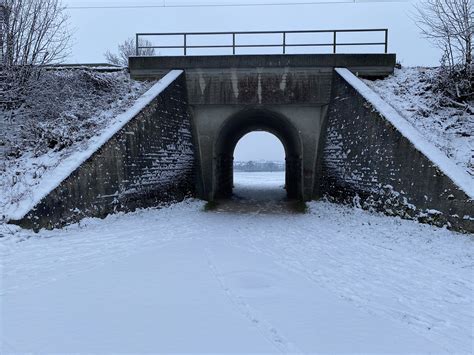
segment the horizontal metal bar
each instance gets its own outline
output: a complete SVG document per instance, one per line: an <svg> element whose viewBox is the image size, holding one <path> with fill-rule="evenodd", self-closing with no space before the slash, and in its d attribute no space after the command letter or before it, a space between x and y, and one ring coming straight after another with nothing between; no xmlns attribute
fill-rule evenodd
<svg viewBox="0 0 474 355"><path fill-rule="evenodd" d="M148 33L137 33L138 36L172 36L193 35L214 35L251 34L280 34L285 33L289 34L294 33L323 33L346 32L383 32L388 29L339 29L337 30L303 30L281 31L248 31L226 32L188 32Z"/></svg>
<svg viewBox="0 0 474 355"><path fill-rule="evenodd" d="M189 49L192 48L234 48L232 47L239 48L245 48L266 47L281 47L284 45L280 44L276 44L274 45L221 45L201 45L203 46L195 45L188 45L185 47ZM183 50L184 46L150 46L148 47L138 47L139 51L141 49L170 49L179 48Z"/></svg>
<svg viewBox="0 0 474 355"><path fill-rule="evenodd" d="M139 51L141 49L183 49L184 47L184 45L179 45L177 46L145 46L147 47L143 46L138 47ZM189 46L186 47L189 48Z"/></svg>
<svg viewBox="0 0 474 355"><path fill-rule="evenodd" d="M188 46L188 48L233 48L231 47L240 48L245 48L264 47L282 47L282 44L272 44L252 45L238 45L236 44L235 46L231 45L226 45L206 46Z"/></svg>
<svg viewBox="0 0 474 355"><path fill-rule="evenodd" d="M373 42L369 43L338 43L335 45L340 46L362 46L379 45L385 45L385 42Z"/></svg>
<svg viewBox="0 0 474 355"><path fill-rule="evenodd" d="M325 43L321 44L286 44L286 47L320 47L329 46L331 47L335 44L331 43Z"/></svg>
<svg viewBox="0 0 474 355"><path fill-rule="evenodd" d="M277 47L283 47L283 44L266 44L262 45L204 45L200 46L194 45L187 45L186 48L239 48ZM323 47L325 46L332 47L334 43L327 43L325 44L286 44L285 47ZM141 46L137 48L140 49L181 49L185 47L181 45L182 46L151 46L143 47ZM354 46L363 45L367 46L372 45L385 45L384 42L377 43L337 43L336 46Z"/></svg>

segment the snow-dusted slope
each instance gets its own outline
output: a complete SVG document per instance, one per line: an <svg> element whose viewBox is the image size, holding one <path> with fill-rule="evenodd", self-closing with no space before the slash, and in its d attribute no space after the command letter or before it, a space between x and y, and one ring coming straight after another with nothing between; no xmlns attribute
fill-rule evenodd
<svg viewBox="0 0 474 355"><path fill-rule="evenodd" d="M43 136L35 141L31 141L31 133L35 132L30 126L19 136L6 136L6 152L11 151L10 156L0 155L0 219L20 218L41 198L59 183L118 129L123 125L124 121L139 110L164 84L159 85L139 99L142 94L151 87L152 83L132 81L125 72L111 73L97 73L84 70L69 70L46 73L42 79L45 88L44 96L38 97L39 102L34 102L47 116L41 125L45 125ZM17 118L10 124L17 125L27 120L34 121L36 113L33 107L24 106L14 111L0 111L4 118L10 115ZM44 133L55 134L68 140L69 146L62 148L57 145L48 149L46 140L52 138ZM49 102L60 98L65 102ZM40 127L36 127L35 131L41 131Z"/></svg>
<svg viewBox="0 0 474 355"><path fill-rule="evenodd" d="M430 80L436 73L437 68L404 68L395 70L395 74L383 80L364 80L366 84L374 90L387 102L392 106L412 125L417 129L424 138L432 143L454 162L472 176L474 176L474 115L461 108L453 107L440 107L438 93L433 92Z"/></svg>
<svg viewBox="0 0 474 355"><path fill-rule="evenodd" d="M422 153L435 164L446 175L472 199L474 199L474 177L470 176L469 173L457 165L429 140L429 136L423 134L419 131L405 118L390 105L386 98L384 99L362 81L353 74L347 68L336 68L337 72L356 90L407 139Z"/></svg>
<svg viewBox="0 0 474 355"><path fill-rule="evenodd" d="M41 181L30 194L27 198L23 199L18 204L12 204L7 208L5 212L7 219L20 220L43 198L55 188L111 138L144 108L171 83L183 72L176 70L171 72L155 84L146 92L137 99L126 111L111 119L108 126L88 141L87 145L83 150L75 152L66 157L62 157L61 161L53 168L43 175Z"/></svg>
<svg viewBox="0 0 474 355"><path fill-rule="evenodd" d="M266 195L263 211L235 212L222 210L203 212L203 202L189 201L159 210L149 210L123 215L114 215L102 220L86 220L63 230L43 231L36 236L21 230L0 240L2 327L2 352L86 352L90 353L143 352L200 352L403 353L471 353L473 344L473 242L471 237L411 221L388 217L326 202L311 202L309 214L296 214L269 208L270 195ZM236 174L236 187L254 198L272 181L281 186L283 174Z"/></svg>

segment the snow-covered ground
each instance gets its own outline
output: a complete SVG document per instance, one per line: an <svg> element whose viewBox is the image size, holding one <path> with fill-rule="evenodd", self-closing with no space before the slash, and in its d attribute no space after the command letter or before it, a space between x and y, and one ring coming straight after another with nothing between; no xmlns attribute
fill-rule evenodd
<svg viewBox="0 0 474 355"><path fill-rule="evenodd" d="M433 92L432 78L435 74L437 68L404 68L395 70L395 74L383 80L365 80L363 81L379 94L385 101L391 105L429 141L436 146L458 165L467 171L470 175L474 177L474 115L460 107L447 107L440 105L440 94ZM474 101L469 104L474 106Z"/></svg>
<svg viewBox="0 0 474 355"><path fill-rule="evenodd" d="M152 209L110 216L104 220L90 219L64 229L35 234L9 225L2 225L4 237L0 239L1 295L0 352L95 352L280 352L413 353L444 352L471 353L473 348L474 295L473 276L474 266L472 237L433 227L325 202L312 202L307 214L288 213L277 207L283 196L281 173L240 173L235 176L237 201L263 207L236 211L220 206L214 211L205 212L201 201L190 200L159 210ZM273 214L270 208L272 199L276 205Z"/></svg>

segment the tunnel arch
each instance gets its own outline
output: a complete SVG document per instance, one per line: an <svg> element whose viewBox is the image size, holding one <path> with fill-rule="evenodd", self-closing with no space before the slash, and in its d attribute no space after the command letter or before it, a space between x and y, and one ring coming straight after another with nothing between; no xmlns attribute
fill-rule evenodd
<svg viewBox="0 0 474 355"><path fill-rule="evenodd" d="M242 137L251 132L258 131L265 131L274 135L279 139L285 149L286 175L285 179L288 198L300 199L303 197L302 188L302 165L301 161L302 153L302 143L298 131L290 121L283 115L267 109L244 109L229 117L222 125L219 131L216 142L215 147L214 165L215 169L215 197L220 198L226 198L232 196L233 180L233 156L237 144Z"/></svg>

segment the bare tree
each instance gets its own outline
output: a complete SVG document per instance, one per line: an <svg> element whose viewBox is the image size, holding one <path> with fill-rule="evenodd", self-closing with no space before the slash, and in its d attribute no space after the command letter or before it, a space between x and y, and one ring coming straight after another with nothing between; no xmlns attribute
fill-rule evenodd
<svg viewBox="0 0 474 355"><path fill-rule="evenodd" d="M472 63L472 56L473 44L472 39L474 31L474 0L423 0L420 4L416 5L416 17L417 23L423 35L444 51L444 55L450 67L453 67L459 64L469 69Z"/></svg>
<svg viewBox="0 0 474 355"><path fill-rule="evenodd" d="M3 35L6 13L6 9L4 4L4 0L0 0L0 65L4 64L3 63L4 42L4 33Z"/></svg>
<svg viewBox="0 0 474 355"><path fill-rule="evenodd" d="M474 0L422 0L416 7L415 19L423 35L443 51L441 65L432 81L434 91L442 94L440 104L461 107L472 113L472 100L474 96L474 78L472 58L474 25Z"/></svg>
<svg viewBox="0 0 474 355"><path fill-rule="evenodd" d="M70 45L72 34L68 29L69 18L60 0L5 0L4 3L6 10L6 17L4 24L3 32L6 38L5 41L6 48L5 53L4 63L7 67L22 66L39 66L57 63L65 59L69 55Z"/></svg>
<svg viewBox="0 0 474 355"><path fill-rule="evenodd" d="M5 12L5 17L0 31L3 36L3 61L0 67L0 107L19 107L34 85L38 85L43 66L58 63L65 59L69 54L72 35L68 28L69 18L60 0L3 0Z"/></svg>
<svg viewBox="0 0 474 355"><path fill-rule="evenodd" d="M108 62L115 65L126 67L128 66L129 57L136 55L136 48L135 39L129 38L122 43L118 45L118 53L116 54L109 51L105 52L105 57ZM142 56L154 56L156 51L152 48L140 48L138 54ZM154 45L148 40L139 40L140 47L150 47Z"/></svg>

